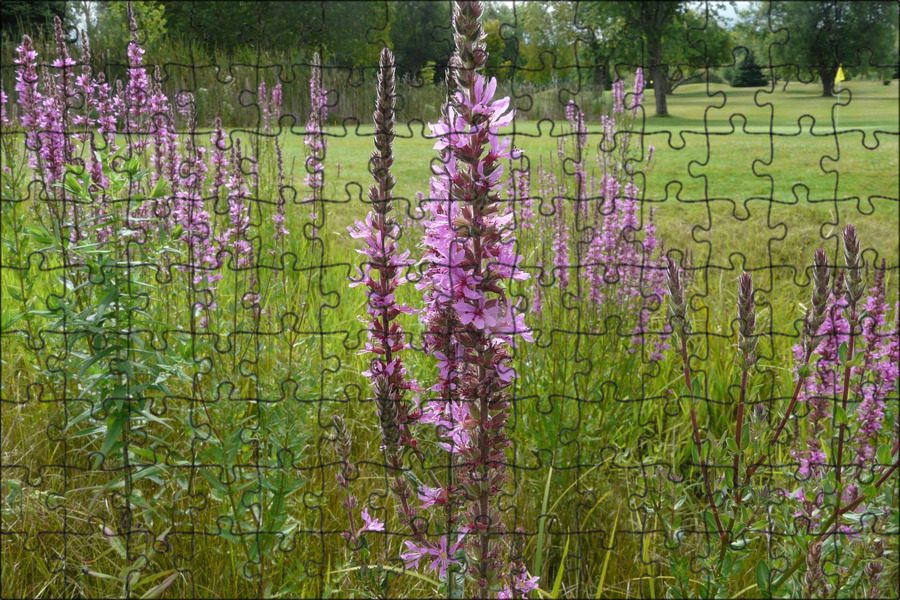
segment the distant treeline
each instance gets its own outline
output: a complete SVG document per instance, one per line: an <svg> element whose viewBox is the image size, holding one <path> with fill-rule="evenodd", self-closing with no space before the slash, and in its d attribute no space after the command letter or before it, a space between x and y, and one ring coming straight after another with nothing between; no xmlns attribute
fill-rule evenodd
<svg viewBox="0 0 900 600"><path fill-rule="evenodd" d="M590 121L598 115L605 92L618 76L630 80L640 65L655 98L655 114L667 114L666 97L684 83L707 81L745 85L794 80L821 81L824 95L831 95L838 65L848 77L889 78L897 72L897 2L760 2L741 5L736 20L726 21L719 3L667 2L587 2L534 0L514 3L487 2L483 21L489 55L487 69L514 96L529 96L517 102L530 118L564 118L564 104L574 95ZM211 115L210 105L234 126L250 126L258 120L254 97L259 83L283 82L285 107L303 127L308 100L307 83L312 55L317 51L323 58L333 109L329 112L333 121L355 116L367 123L374 97L372 83L381 48L388 45L395 53L402 120L434 118L445 94L442 83L453 43L450 2L377 0L304 2L278 1L148 0L132 4L140 29L145 65L160 65L160 77L166 92L195 91L202 118ZM55 49L51 28L54 15L63 18L71 45L81 46L79 31L84 29L92 50L92 69L105 72L108 80L124 77L128 31L125 1L8 0L0 4L2 34L2 81L7 94L13 93L15 48L24 32L34 37L42 62L51 62ZM781 26L793 32L786 43L774 33Z"/></svg>

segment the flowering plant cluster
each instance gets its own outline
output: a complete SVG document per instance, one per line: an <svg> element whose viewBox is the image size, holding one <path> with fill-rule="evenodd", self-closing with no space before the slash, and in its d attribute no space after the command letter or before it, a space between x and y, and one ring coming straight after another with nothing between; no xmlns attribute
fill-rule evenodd
<svg viewBox="0 0 900 600"><path fill-rule="evenodd" d="M626 107L625 83L620 79L613 83L613 99L610 111L601 115L602 135L595 160L599 173L587 172L586 161L591 135L586 126L583 113L573 99L566 105L566 114L571 130L570 135L559 138L559 159L572 163L572 185L567 185L566 178L558 178L551 165L546 171L541 163L537 173L538 195L552 199L553 219L542 219L540 239L552 239L552 269L547 269L547 260L542 249L535 266L541 274L549 270L561 291L568 291L585 301L584 306L601 321L612 309L623 315L635 315L631 333L636 344L647 344L649 361L660 361L668 347L668 330L664 327L663 335L651 335L649 324L655 307L660 305L664 294L665 266L664 247L657 235L654 220L655 210L651 210L642 225L640 190L636 182L634 166L643 162L643 173L649 169L654 151L653 145L648 147L646 157L633 156L631 133L640 114L644 84L642 69L638 67L630 105ZM515 196L521 205L519 219L523 229L531 228L532 210L529 200L528 177L518 177ZM543 311L545 278L537 277L532 287L532 312L539 315ZM572 147L568 154L566 149L569 139ZM577 284L576 290L569 289L572 282Z"/></svg>
<svg viewBox="0 0 900 600"><path fill-rule="evenodd" d="M21 126L25 142L26 164L43 184L56 229L68 238L70 249L94 236L99 244L121 243L125 252L132 251L114 235L114 226L138 232L144 240L159 236L150 225L157 222L167 236L174 236L185 245L185 255L169 251L164 261L176 263L178 270L190 273L194 311L201 327L209 327L209 318L217 310L216 283L223 278L222 269L229 264L243 283L239 303L252 317L261 315L255 235L251 221L251 201L259 195L258 154L244 155L239 138L230 144L218 118L207 150L197 139L196 103L191 92L181 92L172 100L163 91L159 66L150 74L144 63L137 22L129 3L127 16L130 39L128 44L126 78L109 85L103 72L92 72L89 40L82 34L82 54L80 63L69 56L60 18L55 19L57 58L38 76L38 55L27 34L17 49L16 72L17 111L7 114L5 93L3 99L3 127ZM132 158L149 167L146 178L131 177L127 204L110 192L109 172ZM261 123L266 133L281 114L282 90L280 82L268 93L264 82L259 86ZM90 194L86 203L71 198L71 187L64 185L67 171L77 176L82 170L90 175ZM273 219L276 240L286 236L284 201L279 203ZM317 150L312 187L319 194L322 168L321 151ZM284 183L284 171L280 145L276 135L274 142L278 159L279 189ZM3 169L12 181L15 164L11 151ZM76 252L67 252L71 265L85 262ZM318 120L310 140L322 138ZM318 99L324 98L320 82L313 81ZM220 198L228 209L218 211ZM312 144L321 149L323 141Z"/></svg>
<svg viewBox="0 0 900 600"><path fill-rule="evenodd" d="M900 351L900 303L894 303L892 317L886 297L884 261L876 270L867 298L863 259L855 226L849 224L842 232L843 268L830 267L825 250L817 249L812 274L812 294L803 322L800 340L794 347L794 389L783 416L770 428L767 411L752 398L752 375L757 368L759 339L752 276L745 272L739 279L737 302L737 362L740 372L734 432L726 432L724 446L708 441L699 425L695 403L702 394L701 380L693 375L690 362L691 323L685 273L670 257L667 276L669 324L677 339L684 372L684 399L688 404L692 426L692 462L700 468L706 505L705 520L708 530L719 542L719 552L710 552L704 560L705 581L699 592L701 596L724 594L730 575L738 575L740 563L752 552L754 539L764 538L772 557L772 533L784 540L788 566L777 572L766 559L757 564L757 588L773 597L789 593L806 597L843 597L863 582L871 594L878 588L884 550L880 536L894 519L890 486L884 485L898 469L897 423L889 420L888 401L896 400ZM790 444L799 488L775 491L754 482L759 471L779 462L773 456L780 444ZM670 563L677 582L672 591L677 598L694 593L685 561L676 557ZM805 415L806 429L791 442L784 433L789 422ZM716 474L714 465L728 465L723 477ZM668 524L677 532L682 531L679 518ZM650 503L660 509L661 496L655 496ZM805 566L802 579L794 575Z"/></svg>

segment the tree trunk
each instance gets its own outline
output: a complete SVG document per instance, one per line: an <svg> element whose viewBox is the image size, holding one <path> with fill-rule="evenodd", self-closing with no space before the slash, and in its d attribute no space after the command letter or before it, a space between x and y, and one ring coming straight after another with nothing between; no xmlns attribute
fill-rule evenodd
<svg viewBox="0 0 900 600"><path fill-rule="evenodd" d="M823 88L823 97L829 97L834 96L835 76L835 72L821 72L820 75Z"/></svg>
<svg viewBox="0 0 900 600"><path fill-rule="evenodd" d="M668 116L667 103L667 84L664 71L661 65L655 64L651 69L656 107L656 116Z"/></svg>
<svg viewBox="0 0 900 600"><path fill-rule="evenodd" d="M656 116L668 116L666 93L667 95L667 83L665 74L661 62L662 55L661 41L658 38L650 40L649 49L652 60L651 71L656 107Z"/></svg>

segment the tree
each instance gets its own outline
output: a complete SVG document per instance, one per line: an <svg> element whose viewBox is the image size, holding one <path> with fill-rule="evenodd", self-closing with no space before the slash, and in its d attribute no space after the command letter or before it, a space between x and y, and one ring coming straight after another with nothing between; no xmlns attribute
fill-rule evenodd
<svg viewBox="0 0 900 600"><path fill-rule="evenodd" d="M517 27L516 34L519 43L520 77L533 83L558 85L560 81L572 81L579 76L576 59L576 50L585 33L576 29L575 12L577 7L575 2L532 1L517 5L516 14Z"/></svg>
<svg viewBox="0 0 900 600"><path fill-rule="evenodd" d="M377 65L381 48L390 44L390 27L391 23L389 3L382 1L349 2L345 1L309 2L275 1L260 2L247 0L224 3L214 0L162 0L167 20L173 33L203 42L210 48L233 55L238 49L257 49L282 52L298 51L310 58L315 51L321 52L324 60L332 65L351 68Z"/></svg>
<svg viewBox="0 0 900 600"><path fill-rule="evenodd" d="M114 2L96 3L96 26L88 28L92 50L98 56L107 56L114 62L125 62L127 46L131 39L127 14L127 2ZM141 46L153 55L167 32L165 13L162 3L152 0L141 2L133 2L131 6L140 32ZM82 4L86 22L90 24L91 15L88 7L89 3Z"/></svg>
<svg viewBox="0 0 900 600"><path fill-rule="evenodd" d="M667 94L671 94L680 86L691 81L698 81L710 68L721 65L730 61L730 52L734 44L732 35L716 21L714 11L708 15L689 8L667 25L665 36L666 43L663 52L663 61Z"/></svg>
<svg viewBox="0 0 900 600"><path fill-rule="evenodd" d="M766 85L768 83L760 67L756 62L753 50L748 50L743 61L739 64L732 77L731 84L734 87L757 87Z"/></svg>
<svg viewBox="0 0 900 600"><path fill-rule="evenodd" d="M833 96L835 77L839 66L855 66L868 59L868 65L889 65L897 38L898 22L898 6L896 2L876 1L858 2L834 1L824 2L767 2L765 8L768 13L772 32L783 26L788 32L786 41L782 44L776 44L780 61L817 73L821 81L824 96Z"/></svg>
<svg viewBox="0 0 900 600"><path fill-rule="evenodd" d="M395 57L398 77L416 76L431 61L435 66L430 83L442 80L453 48L453 37L450 6L447 2L408 1L403 3L391 2L393 10L391 17L391 40Z"/></svg>
<svg viewBox="0 0 900 600"><path fill-rule="evenodd" d="M785 81L784 90L787 86L791 76L796 73L796 68L789 65L774 64L781 62L773 58L777 52L775 44L779 39L779 35L772 32L769 26L769 12L763 3L751 3L737 10L738 20L731 31L735 46L751 50L762 62L761 68L771 77L773 84L777 84L781 79ZM739 65L737 61L737 53L735 53L735 66L726 68L726 77L730 82Z"/></svg>
<svg viewBox="0 0 900 600"><path fill-rule="evenodd" d="M680 85L696 76L697 72L726 61L731 40L729 34L716 21L718 14L716 5L710 5L702 12L695 11L688 2L661 2L619 1L585 3L580 18L593 32L616 62L642 66L653 85L657 116L667 115L667 95Z"/></svg>
<svg viewBox="0 0 900 600"><path fill-rule="evenodd" d="M486 67L486 73L490 76L496 76L501 79L507 79L512 73L512 67L517 64L518 54L517 38L515 34L515 16L511 7L505 4L490 2L485 5L485 11L482 22L487 37L485 41L487 46L488 56Z"/></svg>
<svg viewBox="0 0 900 600"><path fill-rule="evenodd" d="M54 16L63 18L65 14L66 2L61 0L50 1L20 0L6 0L0 4L0 28L2 28L2 35L18 42L24 33L33 33L38 29L52 30Z"/></svg>

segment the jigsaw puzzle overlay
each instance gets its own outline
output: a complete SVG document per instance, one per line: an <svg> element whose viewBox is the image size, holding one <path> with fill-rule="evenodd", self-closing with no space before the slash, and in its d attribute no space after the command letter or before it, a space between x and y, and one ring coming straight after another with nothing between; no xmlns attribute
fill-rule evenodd
<svg viewBox="0 0 900 600"><path fill-rule="evenodd" d="M0 536L2 597L345 597L418 598L897 597L898 564L898 361L900 357L897 2L795 2L308 2L193 2L11 2L4 8L2 58L2 411Z"/></svg>

